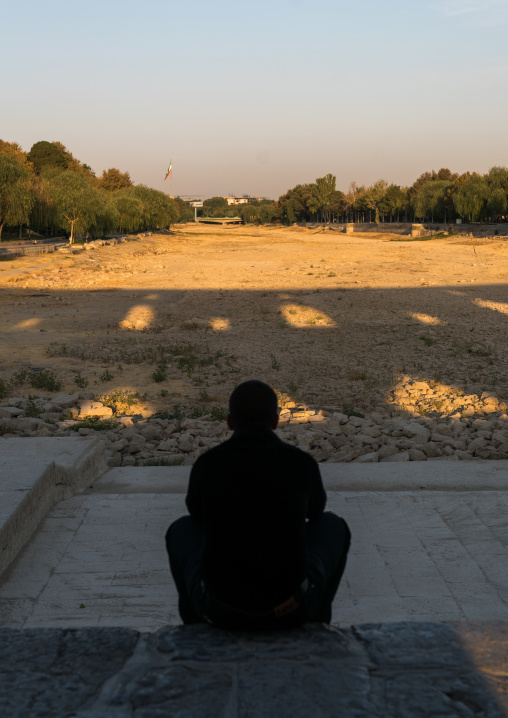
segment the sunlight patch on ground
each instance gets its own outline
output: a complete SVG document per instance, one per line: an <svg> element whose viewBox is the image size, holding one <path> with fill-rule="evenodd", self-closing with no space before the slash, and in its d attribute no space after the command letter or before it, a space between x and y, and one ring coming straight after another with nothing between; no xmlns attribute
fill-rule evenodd
<svg viewBox="0 0 508 718"><path fill-rule="evenodd" d="M425 314L417 313L410 313L408 315L424 324L437 326L438 325L445 325L448 323L441 320L437 317Z"/></svg>
<svg viewBox="0 0 508 718"><path fill-rule="evenodd" d="M221 317L214 317L210 319L210 326L213 330L218 331L225 331L231 329L231 324L229 319Z"/></svg>
<svg viewBox="0 0 508 718"><path fill-rule="evenodd" d="M122 329L127 329L142 330L147 328L152 324L155 314L155 312L153 308L147 305L136 305L129 310L124 320L120 321L118 326Z"/></svg>
<svg viewBox="0 0 508 718"><path fill-rule="evenodd" d="M482 308L487 308L504 314L508 314L508 304L500 302L488 301L477 298L473 301L476 305Z"/></svg>
<svg viewBox="0 0 508 718"><path fill-rule="evenodd" d="M22 321L15 325L15 329L31 328L39 325L42 321L42 319L38 318L31 318Z"/></svg>
<svg viewBox="0 0 508 718"><path fill-rule="evenodd" d="M388 405L399 411L406 411L415 416L429 416L433 418L466 418L481 413L480 398L477 394L466 394L461 388L445 384L439 381L428 379L423 379L405 376L399 380L394 389L389 391L386 398ZM493 410L504 409L503 401L502 406L493 398L485 397L483 413L488 414Z"/></svg>
<svg viewBox="0 0 508 718"><path fill-rule="evenodd" d="M300 328L311 326L320 326L327 327L336 326L336 322L330 317L320 310L300 304L286 304L281 306L281 312L287 322L292 326Z"/></svg>

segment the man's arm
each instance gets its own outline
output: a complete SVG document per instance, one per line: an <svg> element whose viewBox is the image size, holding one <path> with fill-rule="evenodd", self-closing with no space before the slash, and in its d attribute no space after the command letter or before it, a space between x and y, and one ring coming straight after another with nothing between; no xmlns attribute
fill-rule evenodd
<svg viewBox="0 0 508 718"><path fill-rule="evenodd" d="M186 505L190 515L194 518L199 521L203 520L199 486L200 478L199 459L192 467L190 475L186 500Z"/></svg>
<svg viewBox="0 0 508 718"><path fill-rule="evenodd" d="M311 456L311 463L310 469L311 477L311 491L308 509L308 519L311 520L318 518L323 512L326 505L327 496L323 484L318 464Z"/></svg>

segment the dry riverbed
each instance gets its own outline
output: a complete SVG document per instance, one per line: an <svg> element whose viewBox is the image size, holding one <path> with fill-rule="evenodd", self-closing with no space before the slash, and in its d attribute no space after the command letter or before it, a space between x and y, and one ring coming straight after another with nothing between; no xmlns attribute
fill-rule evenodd
<svg viewBox="0 0 508 718"><path fill-rule="evenodd" d="M279 392L284 418L283 435L325 461L422 460L432 458L507 458L508 449L508 354L506 350L508 243L504 238L473 240L462 237L407 242L394 235L350 235L297 228L218 227L182 225L171 234L140 237L118 244L0 262L0 311L2 330L0 369L4 397L0 400L0 433L61 435L77 427L82 434L95 429L71 423L89 414L113 418L101 435L108 441L111 464L156 461L191 462L204 448L226 437L221 425L229 393L238 382L253 377L267 381ZM53 374L61 386L51 386Z"/></svg>

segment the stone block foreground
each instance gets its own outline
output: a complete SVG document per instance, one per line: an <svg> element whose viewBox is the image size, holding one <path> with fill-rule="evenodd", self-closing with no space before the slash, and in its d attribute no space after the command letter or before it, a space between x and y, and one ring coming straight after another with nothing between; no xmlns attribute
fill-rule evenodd
<svg viewBox="0 0 508 718"><path fill-rule="evenodd" d="M12 718L41 717L109 718L131 716L138 718L301 718L357 718L467 717L500 718L508 715L508 676L507 672L508 622L462 624L424 623L367 624L344 630L317 625L278 634L235 634L204 626L164 628L150 635L123 628L0 630L0 715Z"/></svg>

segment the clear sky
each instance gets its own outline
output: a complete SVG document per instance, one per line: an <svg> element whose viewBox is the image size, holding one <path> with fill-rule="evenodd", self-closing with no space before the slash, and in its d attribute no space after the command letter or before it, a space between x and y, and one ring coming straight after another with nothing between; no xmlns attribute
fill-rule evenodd
<svg viewBox="0 0 508 718"><path fill-rule="evenodd" d="M60 140L78 158L99 173L112 166L130 172L132 180L169 192L169 180L163 181L170 158L173 164L173 192L180 195L251 194L276 198L289 188L331 172L337 176L337 187L345 190L351 180L367 185L382 177L398 184L411 184L421 172L446 166L455 171L487 171L492 164L508 165L508 60L507 56L508 0L347 0L269 0L243 1L107 0L16 0L3 6L0 75L0 139L19 142L27 151L36 140Z"/></svg>

